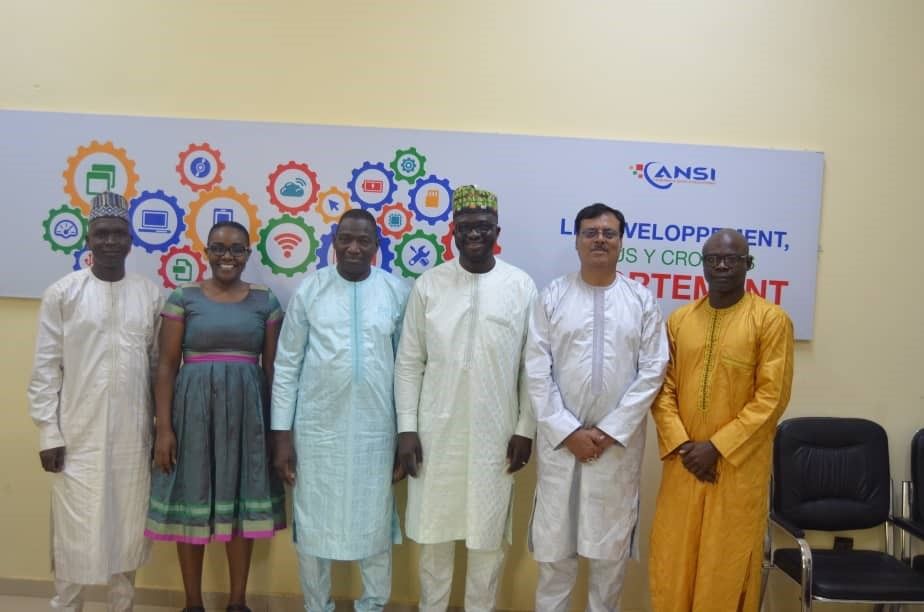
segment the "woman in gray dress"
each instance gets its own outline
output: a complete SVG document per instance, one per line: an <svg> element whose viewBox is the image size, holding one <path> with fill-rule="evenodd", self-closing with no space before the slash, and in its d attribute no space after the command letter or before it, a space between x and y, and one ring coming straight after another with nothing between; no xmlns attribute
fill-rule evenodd
<svg viewBox="0 0 924 612"><path fill-rule="evenodd" d="M155 388L156 424L154 471L146 534L150 539L176 542L186 598L184 612L204 612L201 591L204 544L214 541L225 542L230 576L229 612L249 612L245 602L253 539L271 537L276 530L285 528L284 491L268 460L269 396L281 314L279 302L268 288L243 282L240 277L250 253L250 238L245 226L229 221L216 224L209 232L207 250L212 276L201 283L181 285L171 294L163 310L158 369Z"/></svg>

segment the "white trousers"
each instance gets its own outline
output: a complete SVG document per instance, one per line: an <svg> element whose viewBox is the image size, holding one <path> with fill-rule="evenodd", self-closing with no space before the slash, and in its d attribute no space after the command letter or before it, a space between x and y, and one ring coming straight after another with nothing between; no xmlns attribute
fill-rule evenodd
<svg viewBox="0 0 924 612"><path fill-rule="evenodd" d="M392 554L390 549L385 552L358 560L363 584L363 592L361 598L355 602L354 608L355 612L364 612L381 611L389 600L391 587L391 570ZM331 584L331 560L317 557L298 551L300 571L300 579L303 592L305 612L334 612L335 606L330 596Z"/></svg>
<svg viewBox="0 0 924 612"><path fill-rule="evenodd" d="M444 612L448 608L454 567L455 541L436 544L420 544L419 572L421 594L419 608L419 612ZM465 587L464 609L468 612L488 612L495 609L499 577L504 559L504 547L496 550L467 550L467 567Z"/></svg>
<svg viewBox="0 0 924 612"><path fill-rule="evenodd" d="M570 608L571 595L578 573L578 559L577 556L554 562L538 562L539 569L536 599L536 612L567 612ZM592 612L618 612L620 596L626 568L626 560L616 561L589 559L590 572L587 611Z"/></svg>
<svg viewBox="0 0 924 612"><path fill-rule="evenodd" d="M133 606L135 571L111 575L108 585L108 612L130 612ZM81 612L83 608L83 602L81 595L84 585L69 582L61 580L55 580L55 588L56 594L50 602L50 609L55 610L62 610L68 612Z"/></svg>

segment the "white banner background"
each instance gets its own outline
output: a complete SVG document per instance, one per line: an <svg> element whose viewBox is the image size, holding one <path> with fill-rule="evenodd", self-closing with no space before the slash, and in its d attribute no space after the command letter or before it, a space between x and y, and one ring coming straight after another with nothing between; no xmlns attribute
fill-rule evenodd
<svg viewBox="0 0 924 612"><path fill-rule="evenodd" d="M244 278L269 285L285 304L305 274L329 262L327 245L332 225L345 204L337 192L368 203L374 215L395 224L376 262L405 277L435 264L448 232L448 190L471 182L499 194L502 258L530 272L539 287L578 267L572 230L574 216L581 207L599 200L623 211L628 220L620 271L647 283L667 312L704 293L699 253L712 228L733 227L746 231L756 263L749 288L780 304L792 315L798 339L812 338L823 166L822 153L564 138L311 125L2 111L0 125L3 141L0 175L6 214L0 226L9 259L0 269L0 296L39 297L45 287L80 264L80 221L65 205L79 209L93 191L108 185L124 194L129 186L137 203L132 225L139 242L130 255L129 267L165 286L195 274L194 255L205 261L199 248L213 219L233 215L238 222L252 208L254 249ZM401 217L381 215L384 205L402 203ZM305 164L316 177L316 187L300 166ZM177 216L185 220L187 228L177 234ZM294 221L269 225L287 213ZM306 201L328 193L303 210ZM175 198L175 210L164 201ZM413 147L421 158L406 152Z"/></svg>

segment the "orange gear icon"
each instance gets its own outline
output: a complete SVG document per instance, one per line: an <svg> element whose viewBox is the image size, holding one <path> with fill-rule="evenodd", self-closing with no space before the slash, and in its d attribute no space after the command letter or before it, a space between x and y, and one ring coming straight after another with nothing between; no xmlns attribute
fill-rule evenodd
<svg viewBox="0 0 924 612"><path fill-rule="evenodd" d="M187 149L179 154L179 161L175 169L178 173L180 178L180 182L194 191L199 191L211 189L221 182L223 172L226 167L221 158L220 152L210 146L206 141L201 144L190 144ZM186 164L187 160L192 154L197 152L206 153L215 161L215 169L214 176L206 182L201 183L190 180L187 174Z"/></svg>
<svg viewBox="0 0 924 612"><path fill-rule="evenodd" d="M317 200L318 203L316 207L318 212L326 224L332 223L338 220L341 215L348 209L353 207L350 199L350 195L348 192L341 190L336 187L332 187L319 193ZM345 209L336 213L327 211L326 200L333 195L338 196L343 203Z"/></svg>
<svg viewBox="0 0 924 612"><path fill-rule="evenodd" d="M198 199L189 204L188 211L184 218L187 229L187 236L192 248L200 252L205 252L205 244L198 231L196 220L205 205L214 200L223 198L232 200L239 204L245 211L248 219L246 224L251 240L251 245L256 244L259 238L258 233L262 223L257 216L257 208L246 194L237 192L232 186L227 188L217 188L201 194Z"/></svg>
<svg viewBox="0 0 924 612"><path fill-rule="evenodd" d="M136 187L139 177L135 172L135 162L128 158L125 149L115 147L111 141L103 143L94 140L87 146L79 146L76 154L68 158L67 167L62 175L64 179L64 190L70 199L71 204L80 208L84 215L89 215L91 204L78 189L75 180L76 173L81 162L90 155L97 154L106 154L116 159L122 166L125 173L125 187L122 194L129 201L138 193Z"/></svg>
<svg viewBox="0 0 924 612"><path fill-rule="evenodd" d="M384 206L381 213L377 218L382 234L399 239L406 233L412 229L412 214L404 206L401 202ZM404 219L404 223L402 227L394 231L387 222L389 214L394 212L400 214Z"/></svg>

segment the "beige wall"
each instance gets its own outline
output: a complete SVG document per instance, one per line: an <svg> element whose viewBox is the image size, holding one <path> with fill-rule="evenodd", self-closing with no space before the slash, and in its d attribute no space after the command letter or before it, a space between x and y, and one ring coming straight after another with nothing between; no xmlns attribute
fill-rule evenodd
<svg viewBox="0 0 924 612"><path fill-rule="evenodd" d="M924 424L919 236L922 226L920 186L924 116L924 3L916 1L764 1L590 2L472 0L467 2L163 1L134 2L21 0L4 2L0 30L0 108L465 130L813 150L826 153L815 340L798 345L795 387L789 415L848 415L874 418L887 428L892 444L893 477L907 477L910 433ZM0 351L0 381L5 400L0 425L0 530L5 552L0 557L0 577L47 578L48 482L36 462L36 435L28 418L25 397L37 302L5 299L0 300L3 341ZM524 549L524 533L534 473L531 467L518 484L516 543L507 567L500 603L505 608L530 608L536 569ZM253 592L297 592L295 558L286 535L258 546L251 586ZM643 562L629 569L623 608L648 609L644 561L659 472L651 435L643 485ZM153 561L138 576L144 586L180 588L172 548L158 544ZM416 553L407 544L396 549L394 599L407 602L416 599L416 580L407 567ZM209 552L206 589L222 590L226 583L220 548ZM778 580L770 585L775 610L795 609L795 590ZM344 570L336 575L336 595L345 596L359 591L357 574ZM7 215L29 202L6 202ZM516 219L506 219L506 231L515 231ZM618 202L632 215L632 202Z"/></svg>

